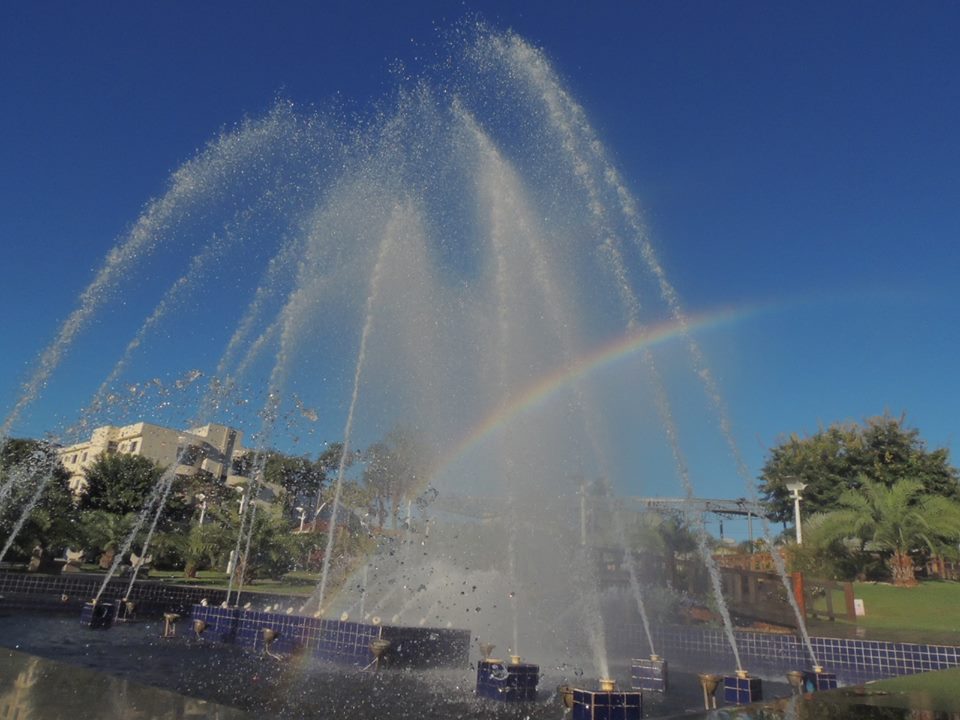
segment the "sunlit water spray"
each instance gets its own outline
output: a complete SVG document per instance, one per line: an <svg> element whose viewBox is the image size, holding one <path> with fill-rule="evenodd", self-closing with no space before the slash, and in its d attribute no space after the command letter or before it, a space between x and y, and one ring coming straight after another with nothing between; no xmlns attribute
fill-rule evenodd
<svg viewBox="0 0 960 720"><path fill-rule="evenodd" d="M666 303L673 318L677 322L706 395L715 409L720 430L729 448L738 474L744 482L751 500L756 501L755 485L736 442L726 405L703 352L690 330L678 293L669 279L650 240L634 200L615 166L609 161L582 108L558 83L552 70L538 53L514 36L508 51L536 76L535 82L543 91L551 116L565 139L564 144L572 153L577 146L585 148L589 156L577 156L575 162L578 177L584 182L596 214L600 214L599 191L589 173L590 166L599 166L604 184L614 192L621 212L630 231L629 235L637 244L648 269L656 279L661 297ZM764 535L808 651L815 665L817 661L806 627L805 619L795 600L782 557L774 549L768 521L764 518ZM614 264L618 280L624 276L615 253Z"/></svg>
<svg viewBox="0 0 960 720"><path fill-rule="evenodd" d="M680 323L685 337L690 338L686 319L680 307L678 298L645 235L639 233L642 228L629 195L612 165L605 161L602 145L595 136L580 107L561 86L552 69L540 53L514 35L506 39L496 38L492 42L495 50L520 72L526 74L532 87L538 92L546 108L547 115L570 159L572 170L587 194L587 205L602 241L601 249L607 257L619 295L628 315L628 330L635 330L639 324L640 303L630 283L617 236L610 224L610 209L602 198L602 192L591 168L600 162L606 183L614 187L622 211L626 214L630 229L641 244L644 260L657 279L662 297L666 300L676 321ZM692 500L695 494L680 446L677 428L652 355L645 347L640 352L652 380L658 412L666 431L687 498ZM740 659L732 622L723 594L719 571L707 545L707 534L701 518L695 516L694 523L700 553L707 567L728 640L739 669ZM697 359L703 359L699 349L694 345ZM701 365L698 373L702 378L705 373Z"/></svg>
<svg viewBox="0 0 960 720"><path fill-rule="evenodd" d="M0 441L6 439L22 412L33 403L63 359L69 348L102 307L114 294L120 281L132 274L133 269L150 257L190 213L227 189L234 181L239 167L251 167L251 159L275 146L277 140L289 136L292 123L297 119L287 107L280 106L264 120L247 122L238 131L225 133L174 173L169 190L161 197L151 202L131 230L110 252L94 279L81 294L76 308L63 323L51 344L41 353L33 373L25 383L22 393L0 427Z"/></svg>
<svg viewBox="0 0 960 720"><path fill-rule="evenodd" d="M385 231L370 279L368 296L365 311L365 318L362 330L353 381L353 388L343 434L343 447L336 478L326 547L322 564L320 581L315 592L318 611L323 611L330 561L336 535L336 527L345 470L350 450L350 441L353 428L354 416L358 399L368 340L373 327L374 313L379 297L380 282L388 256L397 240L395 234L405 232L403 214L413 212L411 207L402 208L398 207L395 214Z"/></svg>
<svg viewBox="0 0 960 720"><path fill-rule="evenodd" d="M338 466L321 576L312 600L322 609L332 602L330 565L349 450L381 437L398 418L417 426L437 448L448 449L489 413L541 378L556 372L624 330L637 331L659 309L639 306L641 274L630 264L640 255L671 315L683 313L652 251L622 246L621 237L636 237L620 177L605 171L602 149L544 58L513 35L480 30L462 48L465 71L401 88L395 108L328 141L330 123L317 115L300 115L285 106L220 138L173 180L168 195L153 204L112 256L48 352L2 428L4 435L57 367L74 338L105 303L99 295L129 276L134 283L148 255L169 250L183 269L125 351L104 386L159 360L144 345L175 315L177 330L204 320L183 310L180 300L199 287L203 269L217 266L218 295L232 298L193 344L221 358L196 362L211 385L201 410L192 414L259 428L251 448L257 458L236 543L234 574L249 558L265 449L278 446L286 451L297 443L279 419L292 399L341 417L346 448ZM463 591L432 580L425 568L417 615L460 624L483 607L484 633L512 631L512 646L533 654L541 628L572 606L579 609L599 671L607 673L603 625L589 556L567 565L575 550L559 532L554 546L531 551L524 515L509 530L486 536L482 522L462 530L482 537L486 600L465 608L449 601ZM560 496L570 467L605 467L607 434L599 421L609 410L589 378L576 378L553 406L509 427L491 443L502 457L482 458L488 447L439 469L434 480L443 493L468 493L479 486L517 498ZM234 250L213 256L195 241L236 221L236 235L221 234ZM689 481L666 401L661 409L682 476ZM369 584L374 610L395 591L382 580ZM440 566L436 555L423 561L418 554L395 571L414 578L413 565ZM140 534L164 493L160 486L137 527ZM271 201L276 187L293 187L291 199ZM530 620L518 627L517 597ZM234 275L245 281L225 289L220 283ZM214 216L204 225L191 226L193 216ZM630 580L643 617L642 599L633 576ZM267 410L254 417L261 392ZM657 374L652 353L641 359ZM567 594L588 596L570 604ZM298 149L311 146L302 163Z"/></svg>

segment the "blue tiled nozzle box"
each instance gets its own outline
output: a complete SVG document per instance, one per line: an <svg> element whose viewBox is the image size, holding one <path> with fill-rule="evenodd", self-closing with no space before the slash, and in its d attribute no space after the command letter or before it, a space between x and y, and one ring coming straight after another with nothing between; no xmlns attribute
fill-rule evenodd
<svg viewBox="0 0 960 720"><path fill-rule="evenodd" d="M803 670L803 688L805 692L814 692L833 689L838 687L837 677L836 673L815 670Z"/></svg>
<svg viewBox="0 0 960 720"><path fill-rule="evenodd" d="M572 720L641 720L643 712L642 692L637 691L595 691L573 689L573 696Z"/></svg>
<svg viewBox="0 0 960 720"><path fill-rule="evenodd" d="M112 602L91 602L84 603L81 613L80 621L83 626L93 629L109 629L112 625L115 618L116 608Z"/></svg>
<svg viewBox="0 0 960 720"><path fill-rule="evenodd" d="M478 662L476 693L480 697L507 702L534 701L536 697L539 678L539 665L528 663L505 663L499 660L485 659Z"/></svg>
<svg viewBox="0 0 960 720"><path fill-rule="evenodd" d="M760 678L736 675L729 675L723 677L723 693L724 701L729 704L745 705L760 701L762 697L762 682Z"/></svg>
<svg viewBox="0 0 960 720"><path fill-rule="evenodd" d="M668 687L668 667L666 661L661 658L654 656L649 659L632 659L631 664L631 687L635 689L659 692L666 692Z"/></svg>

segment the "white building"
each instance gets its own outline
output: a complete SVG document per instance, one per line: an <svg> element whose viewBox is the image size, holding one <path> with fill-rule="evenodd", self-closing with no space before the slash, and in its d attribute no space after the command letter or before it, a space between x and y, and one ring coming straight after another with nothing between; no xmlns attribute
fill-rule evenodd
<svg viewBox="0 0 960 720"><path fill-rule="evenodd" d="M177 475L192 475L202 470L231 485L248 479L234 474L230 461L248 452L242 445L242 432L222 425L212 424L181 431L147 423L141 422L125 426L104 426L94 429L90 440L62 448L58 451L62 463L70 474L70 488L76 494L82 493L86 483L84 472L102 453L121 453L144 456L164 467L168 467L180 460L176 468Z"/></svg>

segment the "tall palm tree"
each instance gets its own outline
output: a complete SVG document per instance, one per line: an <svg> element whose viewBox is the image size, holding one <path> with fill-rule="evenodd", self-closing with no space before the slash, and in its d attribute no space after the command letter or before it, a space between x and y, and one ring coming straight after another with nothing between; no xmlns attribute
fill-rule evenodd
<svg viewBox="0 0 960 720"><path fill-rule="evenodd" d="M934 552L948 545L955 545L960 537L960 504L944 497L925 494L922 483L911 480L902 480L890 486L861 477L860 488L843 491L837 502L838 509L825 515L816 529L816 539L828 542L840 539L858 539L863 547L889 553L888 563L895 586L916 586L911 551L924 548Z"/></svg>

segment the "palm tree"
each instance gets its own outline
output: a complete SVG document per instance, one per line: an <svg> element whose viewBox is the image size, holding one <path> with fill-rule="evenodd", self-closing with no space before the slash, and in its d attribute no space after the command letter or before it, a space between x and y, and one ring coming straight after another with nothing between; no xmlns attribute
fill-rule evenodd
<svg viewBox="0 0 960 720"><path fill-rule="evenodd" d="M922 483L911 480L902 480L890 486L861 477L860 488L844 490L837 502L838 509L823 516L815 531L815 540L828 543L836 540L853 539L859 540L862 548L878 550L891 555L886 559L896 586L916 586L911 551L924 548L934 552L949 545L955 545L960 535L960 504L945 497L926 494Z"/></svg>

